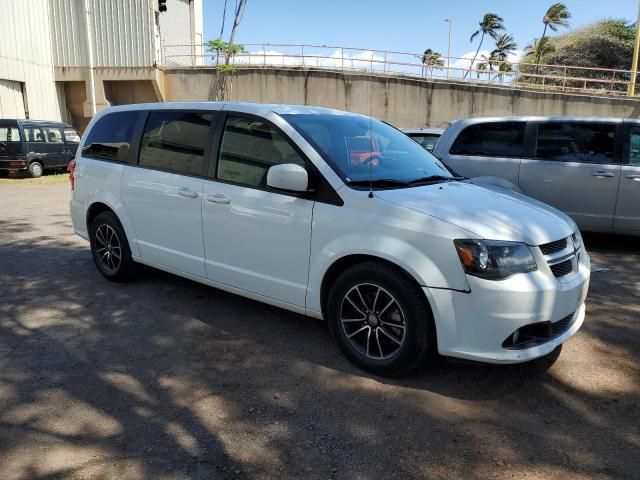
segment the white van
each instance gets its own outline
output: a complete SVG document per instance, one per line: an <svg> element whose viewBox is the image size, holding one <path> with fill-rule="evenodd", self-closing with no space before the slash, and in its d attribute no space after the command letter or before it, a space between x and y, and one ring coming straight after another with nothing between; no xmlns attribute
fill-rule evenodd
<svg viewBox="0 0 640 480"><path fill-rule="evenodd" d="M138 262L259 301L313 317L326 319L340 348L356 365L381 375L404 374L435 354L494 363L518 363L546 355L573 335L583 324L591 264L575 223L566 214L516 193L487 190L452 174L441 162L397 129L375 119L346 112L313 107L232 103L160 103L123 106L103 110L92 120L82 138L73 173L70 206L75 232L89 240L96 266L107 279L121 281L130 279Z"/></svg>

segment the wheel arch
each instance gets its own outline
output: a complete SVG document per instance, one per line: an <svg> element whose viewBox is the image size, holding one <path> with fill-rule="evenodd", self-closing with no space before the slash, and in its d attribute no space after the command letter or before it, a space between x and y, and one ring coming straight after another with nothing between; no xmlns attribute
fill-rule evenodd
<svg viewBox="0 0 640 480"><path fill-rule="evenodd" d="M133 228L122 205L118 207L113 205L112 203L103 198L96 198L88 205L85 217L87 232L90 232L90 227L92 222L96 217L98 215L105 212L112 212L116 217L125 232L127 242L131 251L134 256L138 256L137 242L136 242Z"/></svg>

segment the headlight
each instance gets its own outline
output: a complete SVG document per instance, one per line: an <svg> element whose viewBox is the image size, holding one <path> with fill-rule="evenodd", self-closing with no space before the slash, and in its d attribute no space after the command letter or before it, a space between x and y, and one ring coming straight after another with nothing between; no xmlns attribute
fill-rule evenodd
<svg viewBox="0 0 640 480"><path fill-rule="evenodd" d="M526 244L518 242L509 242L485 240L470 240L462 239L453 241L466 273L480 278L494 280L502 280L518 273L525 273L537 270L537 265L529 248Z"/></svg>

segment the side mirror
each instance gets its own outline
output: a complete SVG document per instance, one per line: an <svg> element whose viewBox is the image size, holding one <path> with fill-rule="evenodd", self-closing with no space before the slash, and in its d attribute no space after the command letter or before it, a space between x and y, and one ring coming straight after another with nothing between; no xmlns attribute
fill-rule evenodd
<svg viewBox="0 0 640 480"><path fill-rule="evenodd" d="M267 186L275 189L296 192L306 192L308 188L308 173L304 168L296 164L288 163L290 164L281 164L270 167L267 173Z"/></svg>

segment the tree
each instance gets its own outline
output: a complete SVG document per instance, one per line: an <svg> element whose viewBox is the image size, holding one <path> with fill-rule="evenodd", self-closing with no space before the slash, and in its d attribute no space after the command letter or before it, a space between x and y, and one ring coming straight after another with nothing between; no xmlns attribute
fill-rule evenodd
<svg viewBox="0 0 640 480"><path fill-rule="evenodd" d="M540 41L544 42L548 28L555 32L561 27L566 27L570 26L568 21L571 17L571 14L566 6L562 3L554 3L547 11L543 18L544 27L543 34ZM541 54L536 59L536 64L540 63Z"/></svg>
<svg viewBox="0 0 640 480"><path fill-rule="evenodd" d="M433 69L439 67L444 67L444 60L439 52L436 52L431 49L426 49L423 54L422 58L422 62L424 66L423 69L426 68L428 72L433 73Z"/></svg>
<svg viewBox="0 0 640 480"><path fill-rule="evenodd" d="M222 21L220 37L214 40L209 40L206 44L208 52L215 52L216 64L216 76L211 86L209 98L218 101L226 99L228 94L232 88L232 78L230 75L235 71L235 67L230 61L238 54L246 52L244 45L234 44L235 34L244 14L247 0L235 0L234 20L228 42L221 39L224 32L227 6L227 0L225 0ZM220 65L220 56L222 55L224 62Z"/></svg>
<svg viewBox="0 0 640 480"><path fill-rule="evenodd" d="M544 57L551 53L555 50L548 37L546 38L537 38L532 41L532 43L526 46L523 59L524 59L525 63L538 63L537 59Z"/></svg>
<svg viewBox="0 0 640 480"><path fill-rule="evenodd" d="M485 36L488 35L495 40L497 40L499 31L504 29L504 19L495 13L486 13L479 25L480 28L472 34L470 40L471 44L477 36L481 34L480 42L476 52L470 65L469 71L465 74L465 78L472 70L484 41Z"/></svg>

